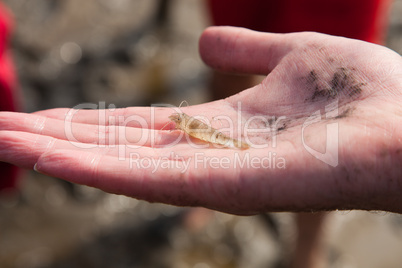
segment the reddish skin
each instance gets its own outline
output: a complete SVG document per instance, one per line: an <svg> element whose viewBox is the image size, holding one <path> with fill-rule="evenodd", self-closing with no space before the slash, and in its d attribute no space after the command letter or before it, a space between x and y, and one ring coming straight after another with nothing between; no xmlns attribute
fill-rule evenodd
<svg viewBox="0 0 402 268"><path fill-rule="evenodd" d="M126 148L127 152L139 153L143 157L169 156L170 152L194 159L194 155L201 152L210 157L227 157L233 160L235 152L242 155L248 153L252 157L265 157L268 151L275 152L286 160L286 169L245 168L241 169L197 168L192 167L183 174L179 168L159 169L154 173L149 169L129 168L129 160L119 161L116 147L102 146L92 149L79 149L67 141L64 129L64 120L67 109L56 109L38 112L34 114L0 113L0 160L16 164L26 168L33 168L35 164L38 171L73 182L93 186L109 192L126 195L145 200L187 206L201 206L236 214L251 214L267 211L300 211L346 209L382 210L402 213L402 129L400 124L402 117L402 60L398 54L384 47L360 41L314 33L271 34L230 27L211 27L204 32L200 41L200 53L205 62L213 67L221 70L248 73L269 74L261 84L226 99L185 108L183 112L192 115L204 115L210 118L221 114L236 118L236 103L241 100L243 109L242 114L245 119L255 115L282 115L300 118L279 134L277 148L240 150L222 149L193 149L185 140L177 145L165 148L153 148L146 146L135 149ZM336 71L344 67L351 68L350 80L353 85L364 83L360 93L350 97L347 91L338 93L340 111L347 106L351 111L338 119L331 119L330 123L339 122L339 166L332 167L316 159L306 151L301 142L301 124L314 112L325 107L331 100L326 96L319 96L312 101L312 90L306 79L313 69L318 75L315 85L327 85ZM73 127L75 136L82 142L106 144L99 138L98 111L80 111L74 118ZM146 134L155 131L160 146L167 142L178 132L159 131L168 120L172 109L160 108L155 110L155 130L147 130ZM319 147L325 138L325 128L327 121L309 126L309 147ZM131 107L108 113L127 117L136 114L150 120L149 109ZM132 122L126 129L132 138L145 131ZM131 143L126 141L116 140L122 146Z"/></svg>

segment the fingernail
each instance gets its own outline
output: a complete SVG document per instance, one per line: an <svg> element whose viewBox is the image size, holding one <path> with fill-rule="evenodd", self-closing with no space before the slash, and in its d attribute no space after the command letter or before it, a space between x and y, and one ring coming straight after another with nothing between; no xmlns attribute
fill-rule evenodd
<svg viewBox="0 0 402 268"><path fill-rule="evenodd" d="M35 163L34 167L33 165L33 170L39 173L41 173L38 169L37 163Z"/></svg>

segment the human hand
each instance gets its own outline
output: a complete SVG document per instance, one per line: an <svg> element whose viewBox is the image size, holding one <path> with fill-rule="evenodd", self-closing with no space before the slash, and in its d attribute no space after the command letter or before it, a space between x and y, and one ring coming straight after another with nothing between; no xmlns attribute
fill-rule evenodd
<svg viewBox="0 0 402 268"><path fill-rule="evenodd" d="M346 209L372 209L402 212L402 148L401 135L402 61L400 56L389 49L360 41L313 33L271 34L230 27L214 27L206 30L200 40L200 52L205 62L215 68L231 72L268 74L262 83L224 100L182 108L190 116L204 116L215 127L231 131L235 138L244 137L252 147L247 150L218 148L189 140L178 131L159 130L168 122L168 116L176 111L170 108L130 108L111 110L84 110L56 109L38 112L34 114L0 113L0 159L27 168L35 167L37 171L70 181L95 187L113 193L122 194L149 201L188 206L202 206L235 214L252 214L267 211L300 211Z"/></svg>

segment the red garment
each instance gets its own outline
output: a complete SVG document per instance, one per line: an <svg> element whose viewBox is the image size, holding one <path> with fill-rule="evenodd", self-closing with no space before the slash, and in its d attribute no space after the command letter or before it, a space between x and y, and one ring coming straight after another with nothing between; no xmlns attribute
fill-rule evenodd
<svg viewBox="0 0 402 268"><path fill-rule="evenodd" d="M2 4L0 2L0 111L16 111L16 80L13 65L7 50L9 40L9 36L12 25L11 16ZM18 168L7 163L0 162L0 190L6 189L13 189L17 187Z"/></svg>
<svg viewBox="0 0 402 268"><path fill-rule="evenodd" d="M274 32L281 33L303 31L313 31L363 40L376 43L383 43L390 4L392 0L208 0L213 21L215 25L225 25L238 26L265 32Z"/></svg>

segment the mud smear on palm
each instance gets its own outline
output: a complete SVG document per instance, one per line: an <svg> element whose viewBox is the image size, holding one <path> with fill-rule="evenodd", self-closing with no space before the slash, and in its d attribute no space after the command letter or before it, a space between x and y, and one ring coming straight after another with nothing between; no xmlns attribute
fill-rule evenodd
<svg viewBox="0 0 402 268"><path fill-rule="evenodd" d="M305 78L307 85L309 91L312 91L311 95L305 100L314 102L325 100L329 101L330 100L338 99L340 103L349 102L354 99L360 96L366 83L359 82L355 77L354 73L356 72L356 68L339 67L334 73L329 81L322 81L322 75L316 70L311 70Z"/></svg>

